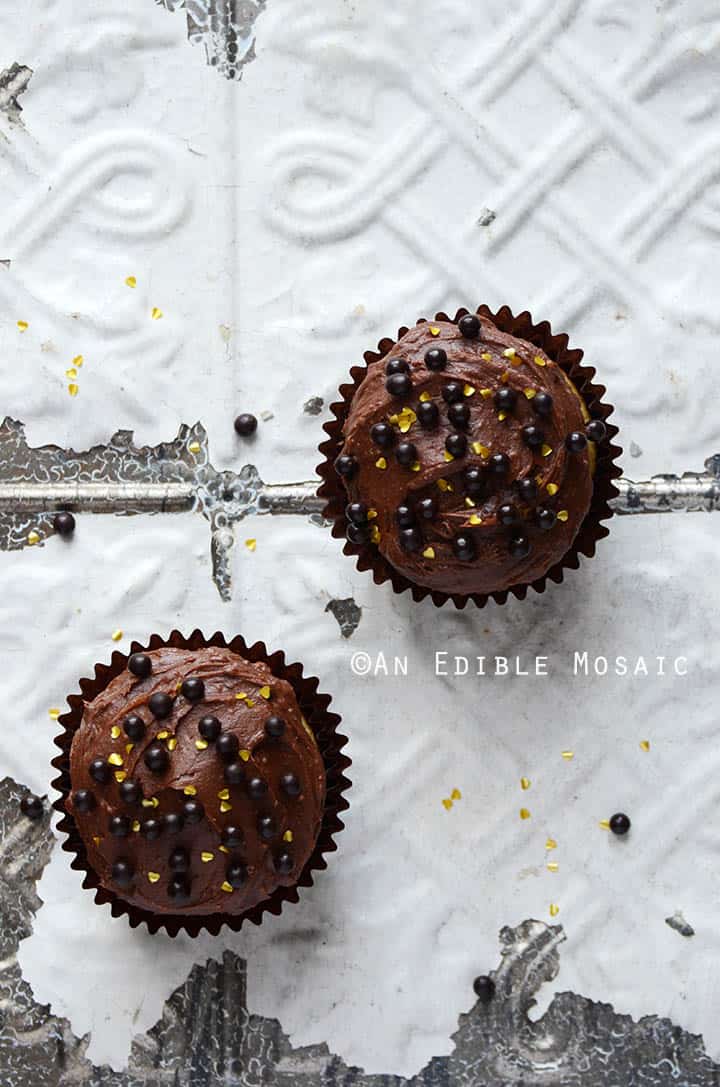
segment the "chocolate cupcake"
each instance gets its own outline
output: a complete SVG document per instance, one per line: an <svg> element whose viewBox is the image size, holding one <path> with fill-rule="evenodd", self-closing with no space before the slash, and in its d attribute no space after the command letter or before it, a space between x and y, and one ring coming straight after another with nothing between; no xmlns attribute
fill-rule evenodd
<svg viewBox="0 0 720 1087"><path fill-rule="evenodd" d="M61 719L66 729L58 741L64 754L54 762L62 771L57 783L63 796L56 806L64 815L70 842L101 901L112 901L116 912L128 912L133 923L148 921L152 932L162 924L173 934L182 926L192 932L259 918L264 910L296 896L313 867L324 867L322 852L335 847L329 835L342 827L336 812L347 806L339 795L348 783L341 773L349 761L338 753L345 740L336 733L337 717L327 713L328 697L317 695L317 681L303 680L300 666L286 666L281 653L269 658L261 645L248 650L240 638L227 645L218 636L206 644L198 634L187 642L175 633L168 643L137 650L128 658L115 653L110 670L96 669L98 681L83 681L83 699L70 698L73 712Z"/></svg>
<svg viewBox="0 0 720 1087"><path fill-rule="evenodd" d="M342 402L332 407L337 421L325 426L331 438L320 447L327 460L318 468L324 480L319 493L328 500L324 515L333 520L333 534L346 536L346 553L357 554L359 569L372 568L377 582L390 579L398 592L410 587L416 600L430 593L437 604L452 598L459 607L471 599L482 606L490 596L503 603L509 591L523 597L529 585L542 591L547 577L560 581L564 567L578 566L578 552L593 555L596 541L608 532L600 523L612 514L607 500L616 492L611 480L620 474L612 459L621 452L609 442L617 430L605 421L613 409L600 401L605 389L593 384L594 370L580 365L583 352L568 350L566 336L553 336L547 323L535 326L526 312L517 318L505 307L495 315L482 306L475 315L461 309L453 321L443 313L379 344L379 353L366 353L367 367L353 369L354 385L341 387Z"/></svg>

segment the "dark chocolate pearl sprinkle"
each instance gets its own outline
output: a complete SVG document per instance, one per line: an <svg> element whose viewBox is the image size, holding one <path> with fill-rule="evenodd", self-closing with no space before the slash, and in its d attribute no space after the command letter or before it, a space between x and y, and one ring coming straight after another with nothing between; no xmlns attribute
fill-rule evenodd
<svg viewBox="0 0 720 1087"><path fill-rule="evenodd" d="M525 502L532 503L537 499L539 491L538 485L534 479L529 478L518 481L518 491L521 497Z"/></svg>
<svg viewBox="0 0 720 1087"><path fill-rule="evenodd" d="M241 863L236 862L229 865L226 871L226 878L228 883L235 889L242 887L248 879L248 872L246 866Z"/></svg>
<svg viewBox="0 0 720 1087"><path fill-rule="evenodd" d="M180 847L176 847L170 854L168 862L170 870L179 873L184 873L188 871L190 866L190 857L187 849Z"/></svg>
<svg viewBox="0 0 720 1087"><path fill-rule="evenodd" d="M469 425L470 419L470 409L467 403L451 403L447 413L448 419L452 425L460 429L465 429Z"/></svg>
<svg viewBox="0 0 720 1087"><path fill-rule="evenodd" d="M119 787L119 794L122 802L130 806L137 805L142 800L143 796L141 786L137 782L130 780L126 780L121 783Z"/></svg>
<svg viewBox="0 0 720 1087"><path fill-rule="evenodd" d="M496 453L491 455L488 462L488 468L492 473L500 476L506 474L510 467L510 461L508 456L503 453Z"/></svg>
<svg viewBox="0 0 720 1087"><path fill-rule="evenodd" d="M140 832L147 840L156 840L161 836L163 828L163 823L159 818L151 817L141 823Z"/></svg>
<svg viewBox="0 0 720 1087"><path fill-rule="evenodd" d="M484 476L482 470L477 467L467 467L463 473L463 480L466 492L469 497L477 498L480 497L484 489Z"/></svg>
<svg viewBox="0 0 720 1087"><path fill-rule="evenodd" d="M89 773L92 778L100 784L105 784L109 782L111 777L111 767L103 758L96 758L89 764Z"/></svg>
<svg viewBox="0 0 720 1087"><path fill-rule="evenodd" d="M262 798L267 792L267 785L265 781L258 777L252 777L248 783L247 790L251 798L257 800Z"/></svg>
<svg viewBox="0 0 720 1087"><path fill-rule="evenodd" d="M165 747L157 743L151 745L146 751L144 755L144 763L151 772L159 774L167 770L169 763L169 756Z"/></svg>
<svg viewBox="0 0 720 1087"><path fill-rule="evenodd" d="M366 544L370 539L370 528L368 524L360 525L350 523L346 529L346 539L353 544L358 545Z"/></svg>
<svg viewBox="0 0 720 1087"><path fill-rule="evenodd" d="M267 815L265 816L261 816L258 821L258 830L260 837L264 840L270 840L278 834L276 820L271 816Z"/></svg>
<svg viewBox="0 0 720 1087"><path fill-rule="evenodd" d="M198 725L198 730L201 737L209 743L215 742L220 734L221 730L221 724L217 717L210 715L202 717Z"/></svg>
<svg viewBox="0 0 720 1087"><path fill-rule="evenodd" d="M239 749L239 743L238 739L234 734L228 733L222 733L216 742L216 750L221 759L225 762L230 763L236 761Z"/></svg>
<svg viewBox="0 0 720 1087"><path fill-rule="evenodd" d="M552 509L543 507L538 509L536 512L536 520L539 527L545 531L552 529L555 524L557 519L556 514Z"/></svg>
<svg viewBox="0 0 720 1087"><path fill-rule="evenodd" d="M501 525L508 526L512 526L518 524L520 519L517 508L511 503L502 503L497 510L497 518Z"/></svg>
<svg viewBox="0 0 720 1087"><path fill-rule="evenodd" d="M92 791L85 789L80 789L75 792L72 799L75 810L80 813L87 813L95 809L97 805L96 799Z"/></svg>
<svg viewBox="0 0 720 1087"><path fill-rule="evenodd" d="M438 425L439 419L439 411L437 405L431 401L425 401L418 404L416 414L422 428L431 429Z"/></svg>
<svg viewBox="0 0 720 1087"><path fill-rule="evenodd" d="M183 802L182 812L184 819L187 824L193 825L199 823L204 817L205 812L202 804L200 801L190 798Z"/></svg>
<svg viewBox="0 0 720 1087"><path fill-rule="evenodd" d="M418 456L416 447L413 442L404 441L398 444L396 451L396 459L401 466L408 467L417 462Z"/></svg>
<svg viewBox="0 0 720 1087"><path fill-rule="evenodd" d="M445 369L447 362L447 355L445 349L438 347L433 347L426 352L424 358L425 364L428 369L436 372Z"/></svg>
<svg viewBox="0 0 720 1087"><path fill-rule="evenodd" d="M283 791L290 797L297 797L301 791L301 785L296 775L292 773L285 773L280 780L280 784Z"/></svg>
<svg viewBox="0 0 720 1087"><path fill-rule="evenodd" d="M523 427L521 432L524 443L530 448L534 449L542 446L545 440L545 435L542 429L532 424Z"/></svg>
<svg viewBox="0 0 720 1087"><path fill-rule="evenodd" d="M386 378L385 386L387 391L391 396L401 398L409 395L412 391L412 381L409 375L405 373L395 373Z"/></svg>
<svg viewBox="0 0 720 1087"><path fill-rule="evenodd" d="M68 512L63 511L57 513L53 520L53 526L55 533L63 537L68 537L72 535L76 526L76 522L74 516Z"/></svg>
<svg viewBox="0 0 720 1087"><path fill-rule="evenodd" d="M123 728L128 738L134 742L140 741L144 737L146 730L146 726L142 718L135 714L130 714L125 719L123 723Z"/></svg>
<svg viewBox="0 0 720 1087"><path fill-rule="evenodd" d="M236 417L234 424L234 428L237 434L242 437L249 437L256 432L258 423L257 419L252 413L242 413Z"/></svg>
<svg viewBox="0 0 720 1087"><path fill-rule="evenodd" d="M446 437L445 444L446 451L454 457L457 458L463 457L467 451L467 438L464 434L458 433L451 433Z"/></svg>
<svg viewBox="0 0 720 1087"><path fill-rule="evenodd" d="M479 335L481 326L479 318L475 315L471 314L466 314L459 320L458 325L459 330L464 338L469 339L476 339Z"/></svg>
<svg viewBox="0 0 720 1087"><path fill-rule="evenodd" d="M507 387L502 387L495 392L494 397L494 404L498 411L504 411L508 412L513 410L517 402L517 394L515 390Z"/></svg>
<svg viewBox="0 0 720 1087"><path fill-rule="evenodd" d="M292 856L288 851L284 851L277 855L274 860L274 866L277 873L283 875L288 875L292 872L294 864Z"/></svg>
<svg viewBox="0 0 720 1087"><path fill-rule="evenodd" d="M587 439L584 433L576 431L569 433L565 440L565 445L569 452L578 453L584 450L587 444Z"/></svg>
<svg viewBox="0 0 720 1087"><path fill-rule="evenodd" d="M110 834L115 837L125 837L129 835L131 828L131 822L126 816L117 815L110 817L108 824L108 829Z"/></svg>
<svg viewBox="0 0 720 1087"><path fill-rule="evenodd" d="M437 514L438 507L436 500L430 496L419 501L417 505L417 511L421 518L428 520L432 520Z"/></svg>
<svg viewBox="0 0 720 1087"><path fill-rule="evenodd" d="M476 551L473 539L469 536L462 535L455 538L453 542L453 550L456 557L462 561L472 561L476 556Z"/></svg>
<svg viewBox="0 0 720 1087"><path fill-rule="evenodd" d="M396 521L399 527L404 528L412 527L415 523L415 514L412 508L406 505L402 505L396 508L395 517Z"/></svg>
<svg viewBox="0 0 720 1087"><path fill-rule="evenodd" d="M457 382L450 382L442 387L442 395L447 404L461 403L464 397L463 389L463 385Z"/></svg>
<svg viewBox="0 0 720 1087"><path fill-rule="evenodd" d="M403 550L409 553L413 553L419 551L423 545L423 538L420 530L416 527L402 529L399 535L400 544Z"/></svg>
<svg viewBox="0 0 720 1087"><path fill-rule="evenodd" d="M265 731L268 736L273 739L278 739L283 735L286 726L285 721L281 718L276 716L272 716L265 722Z"/></svg>
<svg viewBox="0 0 720 1087"><path fill-rule="evenodd" d="M188 701L195 702L202 700L205 694L205 685L202 679L194 677L189 677L183 682L181 690L183 695Z"/></svg>
<svg viewBox="0 0 720 1087"><path fill-rule="evenodd" d="M631 826L631 819L624 813L616 813L610 817L610 829L613 834L620 836L627 834Z"/></svg>
<svg viewBox="0 0 720 1087"><path fill-rule="evenodd" d="M530 553L530 542L527 536L522 534L518 534L511 539L509 543L509 551L512 557L517 558L524 558Z"/></svg>
<svg viewBox="0 0 720 1087"><path fill-rule="evenodd" d="M122 887L125 887L131 884L134 877L134 868L130 861L126 859L120 858L113 863L111 870L111 877L113 882Z"/></svg>
<svg viewBox="0 0 720 1087"><path fill-rule="evenodd" d="M152 660L147 654L141 653L133 653L128 660L128 668L131 673L139 678L146 678L152 673Z"/></svg>
<svg viewBox="0 0 720 1087"><path fill-rule="evenodd" d="M171 834L179 833L183 829L184 821L182 814L175 812L169 812L164 815L162 820L165 831Z"/></svg>
<svg viewBox="0 0 720 1087"><path fill-rule="evenodd" d="M356 473L357 467L357 462L353 456L348 454L342 454L335 460L335 469L338 474L345 478L350 478Z"/></svg>
<svg viewBox="0 0 720 1087"><path fill-rule="evenodd" d="M368 517L368 508L363 502L354 502L347 505L345 512L346 519L352 523L358 525L363 525L367 523Z"/></svg>
<svg viewBox="0 0 720 1087"><path fill-rule="evenodd" d="M224 770L224 778L227 783L231 785L237 785L241 784L245 781L246 775L244 765L240 762L234 762L227 765Z"/></svg>
<svg viewBox="0 0 720 1087"><path fill-rule="evenodd" d="M244 837L242 829L231 825L224 828L221 835L221 843L227 848L232 849L236 849L241 847L244 841Z"/></svg>
<svg viewBox="0 0 720 1087"><path fill-rule="evenodd" d="M605 424L602 420L596 419L590 422L586 428L586 435L589 440L596 443L602 442L607 437L607 428Z"/></svg>
<svg viewBox="0 0 720 1087"><path fill-rule="evenodd" d="M496 991L496 987L494 981L489 976L481 975L474 980L473 987L475 993L481 1004L489 1004L492 1000Z"/></svg>
<svg viewBox="0 0 720 1087"><path fill-rule="evenodd" d="M172 711L173 705L173 700L166 692L156 692L149 698L148 705L150 711L156 719L164 719L168 717Z"/></svg>
<svg viewBox="0 0 720 1087"><path fill-rule="evenodd" d="M530 401L531 407L535 413L542 417L546 417L551 414L553 406L553 397L548 393L540 390Z"/></svg>
<svg viewBox="0 0 720 1087"><path fill-rule="evenodd" d="M370 433L373 443L380 448L388 448L393 445L396 437L395 432L392 426L385 422L380 422L372 426Z"/></svg>
<svg viewBox="0 0 720 1087"><path fill-rule="evenodd" d="M22 797L20 804L20 809L23 815L32 820L38 820L43 817L44 810L42 801L36 794L29 794Z"/></svg>
<svg viewBox="0 0 720 1087"><path fill-rule="evenodd" d="M400 373L406 374L410 373L410 367L407 361L401 358L392 358L385 363L385 371L387 376Z"/></svg>
<svg viewBox="0 0 720 1087"><path fill-rule="evenodd" d="M191 891L191 885L187 876L183 874L179 874L172 877L168 885L167 892L169 898L177 902L183 902L189 899Z"/></svg>

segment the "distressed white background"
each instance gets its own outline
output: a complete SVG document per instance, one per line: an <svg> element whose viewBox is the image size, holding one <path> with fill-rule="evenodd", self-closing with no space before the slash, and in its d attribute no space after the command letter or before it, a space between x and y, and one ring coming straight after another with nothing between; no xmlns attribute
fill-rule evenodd
<svg viewBox="0 0 720 1087"><path fill-rule="evenodd" d="M611 390L631 476L695 468L720 447L716 368L720 151L718 132L720 22L713 1L649 3L626 0L383 2L272 0L256 24L257 56L239 83L225 82L186 41L184 15L138 0L100 11L90 0L38 0L0 13L1 67L16 61L34 68L20 126L0 118L2 216L0 286L0 410L26 422L29 440L82 447L129 426L143 443L172 438L179 422L204 421L215 466L236 468L251 459L268 480L311 477L321 420L301 413L309 395L330 399L350 364L396 325L459 303L509 303L570 332ZM192 964L231 946L248 958L250 1007L280 1019L295 1045L318 1041L370 1071L414 1072L433 1055L448 1053L457 1015L472 1003L472 977L497 962L497 930L558 905L567 936L558 983L638 1016L658 1012L703 1035L718 1058L718 754L713 682L718 663L717 534L712 516L618 520L595 560L538 599L462 614L413 605L359 576L325 532L301 521L265 519L240 532L233 603L223 606L209 577L209 527L200 517L80 519L75 539L0 557L3 728L0 768L44 793L55 727L46 714L95 662L109 657L116 626L129 638L195 625L282 646L331 690L352 741L352 806L339 854L298 907L239 936L191 941L145 937L96 907L58 850L39 887L45 904L20 958L36 996L90 1035L89 1057L123 1067L133 1033L146 1029ZM433 651L549 654L553 679L434 679L429 670ZM565 663L575 646L602 653L687 655L688 678L573 680ZM408 679L353 679L350 654L381 649L409 656ZM352 594L364 610L358 632L346 643L324 604ZM252 446L240 446L231 425L238 410L273 411ZM597 822L619 808L633 817L629 840L612 840ZM78 352L85 356L77 399L68 397L64 371ZM663 923L679 907L697 930L687 941ZM547 834L558 839L556 875L545 870ZM464 796L449 813L440 802L455 786ZM258 536L255 555L241 547L245 535Z"/></svg>

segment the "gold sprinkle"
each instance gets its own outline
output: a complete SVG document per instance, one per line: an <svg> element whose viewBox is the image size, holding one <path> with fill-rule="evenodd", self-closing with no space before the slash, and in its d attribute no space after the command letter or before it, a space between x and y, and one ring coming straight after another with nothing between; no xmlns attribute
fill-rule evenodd
<svg viewBox="0 0 720 1087"><path fill-rule="evenodd" d="M549 912L551 917L555 917L558 915L560 907L555 903L551 903L549 907Z"/></svg>
<svg viewBox="0 0 720 1087"><path fill-rule="evenodd" d="M553 451L552 447L545 443L541 447L541 453L543 457L549 456Z"/></svg>
<svg viewBox="0 0 720 1087"><path fill-rule="evenodd" d="M232 810L232 805L227 801L223 800L220 804L220 809L221 813L226 813Z"/></svg>
<svg viewBox="0 0 720 1087"><path fill-rule="evenodd" d="M489 352L485 352L481 354L481 358L486 361L492 361L492 356Z"/></svg>
<svg viewBox="0 0 720 1087"><path fill-rule="evenodd" d="M247 749L242 749L239 751L239 755L242 760L246 762L251 758L251 752Z"/></svg>
<svg viewBox="0 0 720 1087"><path fill-rule="evenodd" d="M79 368L83 366L84 361L84 357L81 353L73 358L72 362L74 366Z"/></svg>
<svg viewBox="0 0 720 1087"><path fill-rule="evenodd" d="M451 800L458 800L462 798L462 795L459 789L453 788L451 795Z"/></svg>
<svg viewBox="0 0 720 1087"><path fill-rule="evenodd" d="M246 706L249 708L253 707L255 705L255 701L249 698L247 698L246 702Z"/></svg>
<svg viewBox="0 0 720 1087"><path fill-rule="evenodd" d="M546 866L549 872L557 872L559 869L559 863L552 861L554 862L548 862Z"/></svg>
<svg viewBox="0 0 720 1087"><path fill-rule="evenodd" d="M450 462L454 460L455 459L451 453L450 454L447 450L445 451L444 452L444 458L446 462Z"/></svg>
<svg viewBox="0 0 720 1087"><path fill-rule="evenodd" d="M255 538L249 538L245 540L245 546L250 552L254 552L256 550L257 542Z"/></svg>
<svg viewBox="0 0 720 1087"><path fill-rule="evenodd" d="M435 559L435 549L431 546L429 546L423 550L423 556L428 559Z"/></svg>
<svg viewBox="0 0 720 1087"><path fill-rule="evenodd" d="M208 742L198 738L195 742L195 746L198 751L202 751L208 749Z"/></svg>
<svg viewBox="0 0 720 1087"><path fill-rule="evenodd" d="M221 885L221 890L227 893L232 893L233 889L232 885L228 881L224 881Z"/></svg>
<svg viewBox="0 0 720 1087"><path fill-rule="evenodd" d="M111 729L110 734L112 739L116 739L120 737L121 733L121 729L118 725L114 725Z"/></svg>
<svg viewBox="0 0 720 1087"><path fill-rule="evenodd" d="M41 538L38 532L32 529L27 536L27 543L32 546L38 543Z"/></svg>
<svg viewBox="0 0 720 1087"><path fill-rule="evenodd" d="M153 307L151 314L152 319L155 320L162 319L163 315L162 311L157 307Z"/></svg>
<svg viewBox="0 0 720 1087"><path fill-rule="evenodd" d="M563 760L569 761L574 758L574 752L571 750L565 750L561 753Z"/></svg>
<svg viewBox="0 0 720 1087"><path fill-rule="evenodd" d="M545 844L545 850L550 851L557 848L557 843L555 839L548 837Z"/></svg>
<svg viewBox="0 0 720 1087"><path fill-rule="evenodd" d="M160 874L156 872L149 871L147 874L148 881L152 883L157 883L160 879Z"/></svg>
<svg viewBox="0 0 720 1087"><path fill-rule="evenodd" d="M430 326L429 330L432 336L437 337L440 333L440 328L436 326Z"/></svg>
<svg viewBox="0 0 720 1087"><path fill-rule="evenodd" d="M500 422L504 421L507 417L507 413L508 412L503 411L499 412L497 417Z"/></svg>
<svg viewBox="0 0 720 1087"><path fill-rule="evenodd" d="M531 814L529 810L525 808L521 808L519 813L522 820L526 820L530 818Z"/></svg>
<svg viewBox="0 0 720 1087"><path fill-rule="evenodd" d="M189 785L184 787L183 791L185 795L190 796L195 796L197 792L196 786Z"/></svg>
<svg viewBox="0 0 720 1087"><path fill-rule="evenodd" d="M427 391L423 391L419 397L420 402L429 402L432 398L430 393Z"/></svg>
<svg viewBox="0 0 720 1087"><path fill-rule="evenodd" d="M489 388L484 388L479 391L481 395L485 400L493 396L493 390Z"/></svg>
<svg viewBox="0 0 720 1087"><path fill-rule="evenodd" d="M128 754L133 750L134 746L135 745L131 742L130 742L125 745L125 749Z"/></svg>
<svg viewBox="0 0 720 1087"><path fill-rule="evenodd" d="M172 752L176 749L177 745L177 740L173 735L167 742L167 749Z"/></svg>
<svg viewBox="0 0 720 1087"><path fill-rule="evenodd" d="M640 748L647 753L650 749L650 740L640 740Z"/></svg>
<svg viewBox="0 0 720 1087"><path fill-rule="evenodd" d="M170 736L170 732L167 730L162 730L157 733L156 738L160 740L166 739Z"/></svg>
<svg viewBox="0 0 720 1087"><path fill-rule="evenodd" d="M201 854L201 860L203 863L207 863L211 862L214 858L214 854L212 852L204 851Z"/></svg>
<svg viewBox="0 0 720 1087"><path fill-rule="evenodd" d="M199 454L202 447L198 441L191 441L188 446L188 450L193 454Z"/></svg>
<svg viewBox="0 0 720 1087"><path fill-rule="evenodd" d="M556 518L562 522L566 522L568 520L569 514L567 510L559 510Z"/></svg>
<svg viewBox="0 0 720 1087"><path fill-rule="evenodd" d="M117 770L114 774L115 779L118 783L122 783L127 777L127 772L124 770Z"/></svg>
<svg viewBox="0 0 720 1087"><path fill-rule="evenodd" d="M381 534L379 529L377 525L372 525L371 529L370 538L370 542L374 544L378 544L381 538Z"/></svg>
<svg viewBox="0 0 720 1087"><path fill-rule="evenodd" d="M140 831L140 827L141 825L139 821L135 819L132 823L132 831L136 833Z"/></svg>
<svg viewBox="0 0 720 1087"><path fill-rule="evenodd" d="M131 288L135 288L137 284L136 276L130 274L125 280L125 285Z"/></svg>
<svg viewBox="0 0 720 1087"><path fill-rule="evenodd" d="M416 413L410 407L404 407L400 413L396 416L396 421L401 433L407 433L417 419Z"/></svg>
<svg viewBox="0 0 720 1087"><path fill-rule="evenodd" d="M476 442L471 443L471 448L476 454L481 456L485 458L489 457L491 451L489 447L481 443L476 441Z"/></svg>
<svg viewBox="0 0 720 1087"><path fill-rule="evenodd" d="M510 359L515 359L517 355L515 348L511 347L504 349L502 353L505 358Z"/></svg>
<svg viewBox="0 0 720 1087"><path fill-rule="evenodd" d="M546 360L537 354L534 358L534 362L541 367L546 367Z"/></svg>
<svg viewBox="0 0 720 1087"><path fill-rule="evenodd" d="M17 320L17 326L20 332L25 332L29 326L27 321L21 320Z"/></svg>
<svg viewBox="0 0 720 1087"><path fill-rule="evenodd" d="M156 797L152 797L148 799L143 799L141 803L144 808L154 808L159 805L159 801Z"/></svg>
<svg viewBox="0 0 720 1087"><path fill-rule="evenodd" d="M505 384L509 381L510 375L509 371L504 371L499 380L500 380L501 383Z"/></svg>
<svg viewBox="0 0 720 1087"><path fill-rule="evenodd" d="M68 392L71 397L76 397L79 391L79 386L73 382L68 385Z"/></svg>
<svg viewBox="0 0 720 1087"><path fill-rule="evenodd" d="M466 497L465 499L465 503L466 507L473 509L475 508L475 504L473 499Z"/></svg>
<svg viewBox="0 0 720 1087"><path fill-rule="evenodd" d="M176 694L181 690L182 686L182 680L178 680L178 681L175 688Z"/></svg>
<svg viewBox="0 0 720 1087"><path fill-rule="evenodd" d="M556 484L551 482L546 485L547 492L550 496L554 496L558 491L560 487Z"/></svg>
<svg viewBox="0 0 720 1087"><path fill-rule="evenodd" d="M116 642L121 640L123 636L123 631L120 629L115 629L111 635L111 639Z"/></svg>
<svg viewBox="0 0 720 1087"><path fill-rule="evenodd" d="M271 690L270 686L266 685L259 689L258 694L264 699L269 700L271 696Z"/></svg>
<svg viewBox="0 0 720 1087"><path fill-rule="evenodd" d="M411 471L415 472L419 471L421 466L419 461L416 461L411 467Z"/></svg>
<svg viewBox="0 0 720 1087"><path fill-rule="evenodd" d="M474 396L476 390L474 386L466 383L463 388L463 395L467 398Z"/></svg>
<svg viewBox="0 0 720 1087"><path fill-rule="evenodd" d="M48 711L48 716L53 720L57 720L59 717L61 712L59 708L52 707Z"/></svg>
<svg viewBox="0 0 720 1087"><path fill-rule="evenodd" d="M228 788L224 788L217 793L217 798L226 800L229 799L230 794Z"/></svg>
<svg viewBox="0 0 720 1087"><path fill-rule="evenodd" d="M525 396L528 400L532 400L537 394L537 391L533 388L528 387L523 390Z"/></svg>
<svg viewBox="0 0 720 1087"><path fill-rule="evenodd" d="M118 767L123 765L123 759L121 755L117 753L113 753L108 756L108 763L114 766L118 766Z"/></svg>
<svg viewBox="0 0 720 1087"><path fill-rule="evenodd" d="M96 846L100 846L99 845L101 841L102 840L100 836L93 836L93 841Z"/></svg>
<svg viewBox="0 0 720 1087"><path fill-rule="evenodd" d="M237 692L235 696L236 700L244 701L248 697L246 692Z"/></svg>
<svg viewBox="0 0 720 1087"><path fill-rule="evenodd" d="M373 520L377 518L378 514L377 510L370 508L367 512L367 520L369 521Z"/></svg>
<svg viewBox="0 0 720 1087"><path fill-rule="evenodd" d="M453 485L447 480L443 478L440 478L436 481L438 489L444 492L450 492L454 491Z"/></svg>
<svg viewBox="0 0 720 1087"><path fill-rule="evenodd" d="M469 523L472 525L478 525L482 524L482 519L478 514L472 513L469 518Z"/></svg>
<svg viewBox="0 0 720 1087"><path fill-rule="evenodd" d="M77 378L78 374L76 367L69 367L65 372L65 376L69 379L73 379Z"/></svg>
<svg viewBox="0 0 720 1087"><path fill-rule="evenodd" d="M524 791L528 790L530 788L531 784L530 780L526 777L521 777L520 781L521 787Z"/></svg>
<svg viewBox="0 0 720 1087"><path fill-rule="evenodd" d="M382 456L377 459L375 463L375 467L381 470L385 470L387 467L387 461L385 457Z"/></svg>
<svg viewBox="0 0 720 1087"><path fill-rule="evenodd" d="M293 841L293 834L291 830L286 830L283 836L283 841L290 843Z"/></svg>
<svg viewBox="0 0 720 1087"><path fill-rule="evenodd" d="M602 829L610 831L610 822L607 818L599 821L599 825Z"/></svg>
<svg viewBox="0 0 720 1087"><path fill-rule="evenodd" d="M229 849L223 845L219 845L217 849L225 854L229 854Z"/></svg>
<svg viewBox="0 0 720 1087"><path fill-rule="evenodd" d="M443 805L448 812L453 806L453 802L450 798L446 798L441 801Z"/></svg>

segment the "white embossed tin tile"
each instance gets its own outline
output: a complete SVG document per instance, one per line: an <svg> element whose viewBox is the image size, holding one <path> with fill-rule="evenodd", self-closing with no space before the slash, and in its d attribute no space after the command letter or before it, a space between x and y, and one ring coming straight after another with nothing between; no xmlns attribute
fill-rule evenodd
<svg viewBox="0 0 720 1087"><path fill-rule="evenodd" d="M361 0L125 0L38 0L0 10L0 180L4 212L0 229L0 642L3 662L0 752L0 1081L3 1087L264 1084L401 1086L716 1084L720 1077L718 753L715 705L720 597L716 574L720 423L715 366L720 214L720 16L713 0L510 0ZM154 938L97 906L61 848L50 815L55 711L95 664L155 633L199 628L283 648L330 692L351 744L353 791L338 851L296 905L238 933ZM352 364L403 323L483 302L529 312L568 333L607 386L624 452L611 532L594 558L540 595L471 611L417 604L357 571L323 521L313 478L325 421ZM64 539L52 526L57 509L73 507L75 532ZM239 438L232 423L241 411L258 417L255 436ZM617 812L629 816L630 832L616 836L606 825Z"/></svg>

